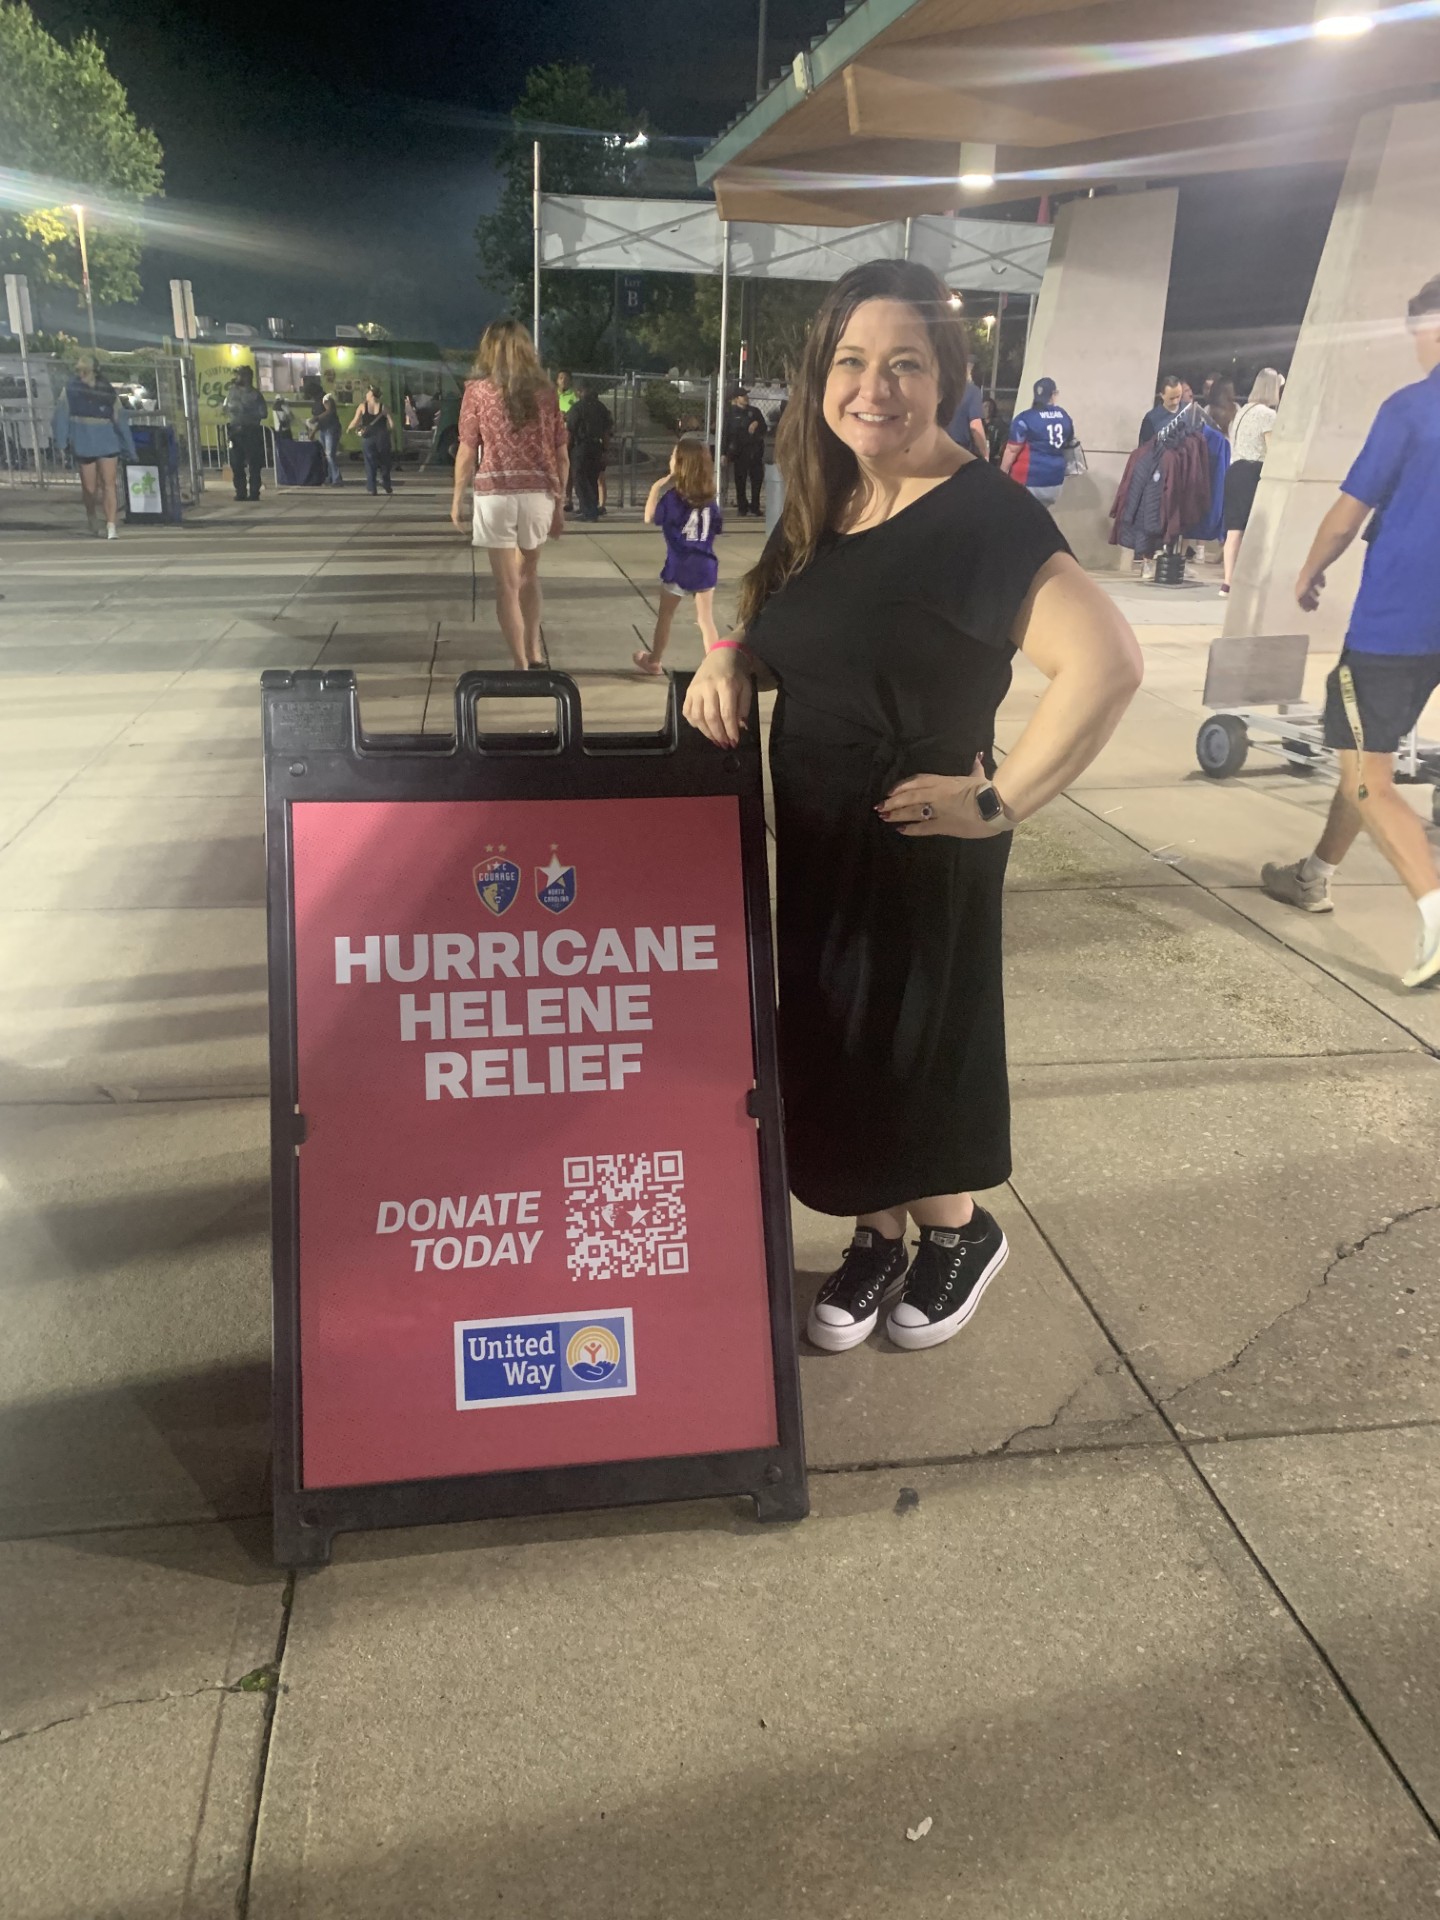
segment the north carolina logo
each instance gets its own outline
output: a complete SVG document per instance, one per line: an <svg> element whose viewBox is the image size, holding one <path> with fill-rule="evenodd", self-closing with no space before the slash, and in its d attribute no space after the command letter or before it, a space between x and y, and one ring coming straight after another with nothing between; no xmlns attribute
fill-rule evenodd
<svg viewBox="0 0 1440 1920"><path fill-rule="evenodd" d="M568 1342L566 1353L566 1365L577 1378L592 1383L601 1383L614 1375L621 1362L621 1346L614 1333L603 1325L586 1325L577 1329Z"/></svg>
<svg viewBox="0 0 1440 1920"><path fill-rule="evenodd" d="M516 864L503 857L492 855L478 863L472 871L475 890L481 902L496 916L504 914L512 904L517 895L521 878L520 870Z"/></svg>
<svg viewBox="0 0 1440 1920"><path fill-rule="evenodd" d="M552 844L552 857L547 865L536 869L536 897L541 905L554 914L562 913L574 904L577 889L575 868L560 864L556 849Z"/></svg>

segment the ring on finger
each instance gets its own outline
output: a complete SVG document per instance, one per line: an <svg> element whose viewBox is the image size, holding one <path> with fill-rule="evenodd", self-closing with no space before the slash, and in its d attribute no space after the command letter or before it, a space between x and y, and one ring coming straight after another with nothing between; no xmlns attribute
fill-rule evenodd
<svg viewBox="0 0 1440 1920"><path fill-rule="evenodd" d="M933 819L934 815L934 808L930 803L924 803L920 810L922 819L927 821Z"/></svg>

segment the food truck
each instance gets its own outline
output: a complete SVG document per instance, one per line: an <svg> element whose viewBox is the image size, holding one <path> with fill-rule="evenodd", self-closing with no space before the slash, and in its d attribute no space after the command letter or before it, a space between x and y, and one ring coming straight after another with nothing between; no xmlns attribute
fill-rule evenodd
<svg viewBox="0 0 1440 1920"><path fill-rule="evenodd" d="M309 416L313 399L323 392L333 392L343 428L342 448L358 454L360 435L349 433L349 424L371 381L377 381L396 428L397 443L403 445L404 403L407 392L414 399L458 392L459 383L440 348L432 342L363 339L302 340L253 338L197 341L193 349L202 439L225 425L224 397L239 366L253 367L257 386L272 406L281 397L290 405L298 436Z"/></svg>

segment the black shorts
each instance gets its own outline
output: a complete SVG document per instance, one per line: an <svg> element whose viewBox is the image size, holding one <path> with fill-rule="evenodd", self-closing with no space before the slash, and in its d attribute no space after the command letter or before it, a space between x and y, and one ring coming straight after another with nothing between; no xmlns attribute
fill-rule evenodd
<svg viewBox="0 0 1440 1920"><path fill-rule="evenodd" d="M1244 532L1248 525L1261 472L1262 462L1247 460L1233 460L1228 468L1224 485L1224 526L1227 533L1236 531Z"/></svg>
<svg viewBox="0 0 1440 1920"><path fill-rule="evenodd" d="M1347 650L1327 678L1324 714L1324 743L1332 749L1356 749L1355 741L1340 691L1339 674L1341 666L1351 669L1366 753L1394 753L1417 725L1423 709L1440 684L1440 653L1396 655Z"/></svg>

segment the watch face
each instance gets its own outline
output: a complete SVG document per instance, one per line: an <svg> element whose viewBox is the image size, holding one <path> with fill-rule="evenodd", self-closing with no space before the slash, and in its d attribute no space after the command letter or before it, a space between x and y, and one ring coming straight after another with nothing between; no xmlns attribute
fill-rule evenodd
<svg viewBox="0 0 1440 1920"><path fill-rule="evenodd" d="M992 784L978 790L976 798L977 809L982 819L987 822L992 822L1001 814L1002 806L1000 796Z"/></svg>

